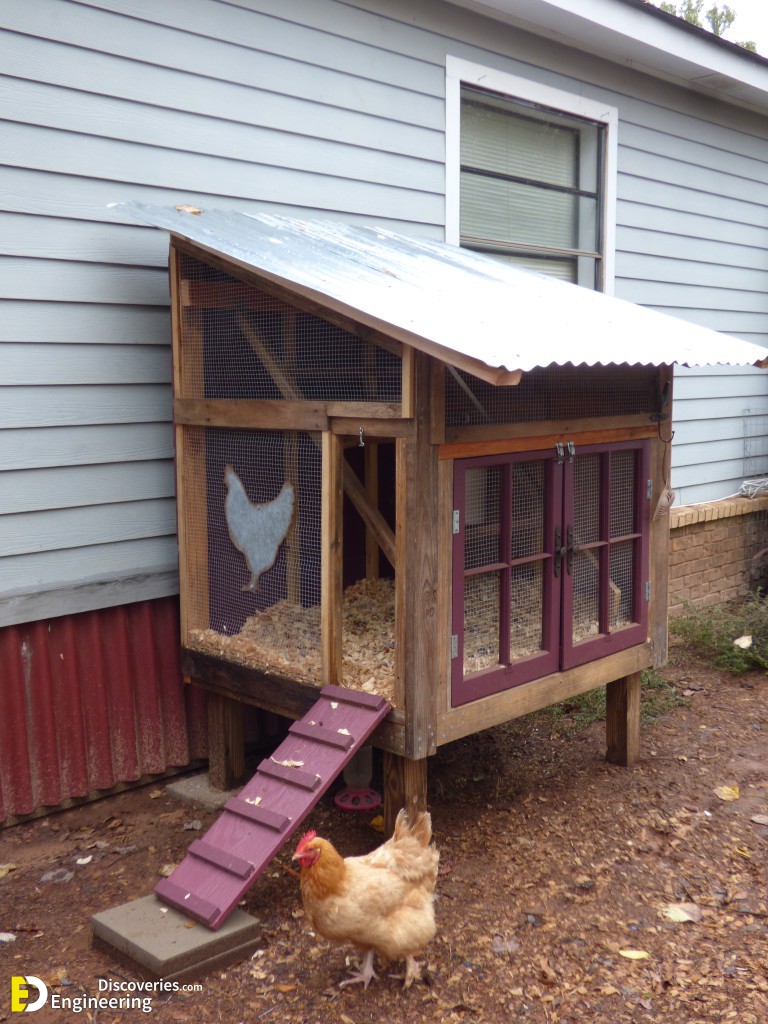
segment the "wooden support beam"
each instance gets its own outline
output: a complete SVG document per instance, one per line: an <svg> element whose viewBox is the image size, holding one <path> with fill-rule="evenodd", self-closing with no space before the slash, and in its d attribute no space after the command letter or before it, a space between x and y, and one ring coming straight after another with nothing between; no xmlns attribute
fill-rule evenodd
<svg viewBox="0 0 768 1024"><path fill-rule="evenodd" d="M343 590L342 567L342 467L345 463L340 438L326 431L322 436L321 590L322 684L342 685L342 608Z"/></svg>
<svg viewBox="0 0 768 1024"><path fill-rule="evenodd" d="M274 429L316 431L327 429L328 418L324 403L312 401L292 401L257 399L226 399L176 398L174 402L174 419L177 425L184 425L258 429ZM188 311L187 315L199 315Z"/></svg>
<svg viewBox="0 0 768 1024"><path fill-rule="evenodd" d="M442 678L441 643L447 642L441 631L438 597L438 535L439 497L437 448L430 443L430 358L420 352L413 352L412 381L415 415L415 436L411 439L396 439L396 700L406 711L406 752L412 759L421 759L435 752L436 746L436 708L438 688Z"/></svg>
<svg viewBox="0 0 768 1024"><path fill-rule="evenodd" d="M606 690L606 728L607 750L606 758L609 762L629 768L638 762L640 751L640 719L641 673L636 672L608 684Z"/></svg>
<svg viewBox="0 0 768 1024"><path fill-rule="evenodd" d="M244 784L245 777L244 705L238 701L209 692L208 702L209 783L212 789L226 791Z"/></svg>
<svg viewBox="0 0 768 1024"><path fill-rule="evenodd" d="M598 444L629 440L648 439L657 435L657 426L647 423L639 426L596 429L578 433L568 428L559 432L534 436L529 431L527 436L460 442L441 444L439 450L439 459L451 459L534 451L553 447L557 442L574 441L577 445Z"/></svg>
<svg viewBox="0 0 768 1024"><path fill-rule="evenodd" d="M379 451L377 443L368 442L363 452L364 464L364 482L365 490L370 506L378 510L379 485L378 472L379 461L378 459ZM366 524L365 544L366 579L375 579L379 578L379 542L373 530Z"/></svg>
<svg viewBox="0 0 768 1024"><path fill-rule="evenodd" d="M669 593L669 504L664 500L665 492L670 486L670 476L673 400L673 366L663 366L659 368L658 387L660 396L666 392L667 400L661 412L669 417L660 424L660 430L651 444L650 475L652 483L650 506L650 563L649 570L650 582L649 635L654 651L653 667L662 667L667 661Z"/></svg>
<svg viewBox="0 0 768 1024"><path fill-rule="evenodd" d="M385 751L383 757L384 787L384 823L385 834L388 838L392 833L397 814L401 808L405 809L412 822L416 814L427 809L427 758L413 760Z"/></svg>
<svg viewBox="0 0 768 1024"><path fill-rule="evenodd" d="M203 429L189 428L177 423L174 428L176 457L175 462L181 606L180 624L182 645L187 642L190 630L209 627L209 599L207 501L205 489L206 471L205 437ZM173 350L173 391L176 402L189 395L188 400L195 401L202 396L203 384L204 339L202 315L198 310L181 307L179 294L182 283L179 255L173 245L170 250L170 274Z"/></svg>

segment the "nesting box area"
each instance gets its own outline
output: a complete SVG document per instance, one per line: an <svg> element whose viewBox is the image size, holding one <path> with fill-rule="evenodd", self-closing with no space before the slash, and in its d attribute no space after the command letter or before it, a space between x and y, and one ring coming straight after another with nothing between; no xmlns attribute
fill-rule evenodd
<svg viewBox="0 0 768 1024"><path fill-rule="evenodd" d="M171 246L174 335L174 388L184 671L213 694L294 718L303 715L326 683L385 696L393 709L373 738L386 753L395 804L425 801L425 760L439 745L601 685L609 685L609 757L630 762L635 755L639 671L665 660L667 521L653 515L666 486L672 375L669 366L564 364L503 373L460 351L447 352L381 320L324 300L317 290L286 282L243 259L174 235Z"/></svg>

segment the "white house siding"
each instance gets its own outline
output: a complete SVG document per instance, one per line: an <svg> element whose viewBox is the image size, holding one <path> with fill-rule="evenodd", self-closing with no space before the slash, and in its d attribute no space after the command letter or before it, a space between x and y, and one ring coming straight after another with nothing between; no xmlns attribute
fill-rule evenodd
<svg viewBox="0 0 768 1024"><path fill-rule="evenodd" d="M170 592L175 557L165 237L122 222L107 204L123 200L229 206L376 223L441 239L445 222L445 61L447 53L610 103L620 109L616 294L761 342L768 334L765 209L768 204L768 145L761 117L724 106L435 0L170 0L5 0L0 45L0 374L0 623ZM768 410L768 389L761 374L741 371L713 378L710 372L679 376L674 481L684 501L731 494L741 479L746 421L758 423ZM713 465L712 429L718 429L718 469Z"/></svg>

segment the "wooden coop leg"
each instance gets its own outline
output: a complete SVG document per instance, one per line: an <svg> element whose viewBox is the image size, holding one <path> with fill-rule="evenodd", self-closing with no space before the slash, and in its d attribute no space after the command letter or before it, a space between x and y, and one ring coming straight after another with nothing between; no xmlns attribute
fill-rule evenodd
<svg viewBox="0 0 768 1024"><path fill-rule="evenodd" d="M384 783L384 808L385 836L391 835L398 812L401 808L405 808L411 820L419 812L427 809L427 758L414 760L385 751L383 759Z"/></svg>
<svg viewBox="0 0 768 1024"><path fill-rule="evenodd" d="M216 790L226 791L243 784L245 780L245 757L244 708L241 702L212 693L208 693L208 702L209 785Z"/></svg>
<svg viewBox="0 0 768 1024"><path fill-rule="evenodd" d="M640 672L636 672L608 684L606 691L606 727L607 749L606 759L610 762L629 768L638 761L640 749L640 712L641 678Z"/></svg>

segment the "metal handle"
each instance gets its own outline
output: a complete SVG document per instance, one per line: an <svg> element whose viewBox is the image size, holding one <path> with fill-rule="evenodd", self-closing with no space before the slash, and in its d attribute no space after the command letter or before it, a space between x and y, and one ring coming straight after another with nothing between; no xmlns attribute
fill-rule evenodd
<svg viewBox="0 0 768 1024"><path fill-rule="evenodd" d="M562 541L562 529L559 525L555 527L554 544L554 564L553 568L555 577L558 578L561 573L561 565L562 559L565 553L565 548L561 547Z"/></svg>
<svg viewBox="0 0 768 1024"><path fill-rule="evenodd" d="M574 530L573 525L568 525L566 535L566 568L569 575L572 575L573 567L573 556L575 551L578 550L578 546L574 544Z"/></svg>

